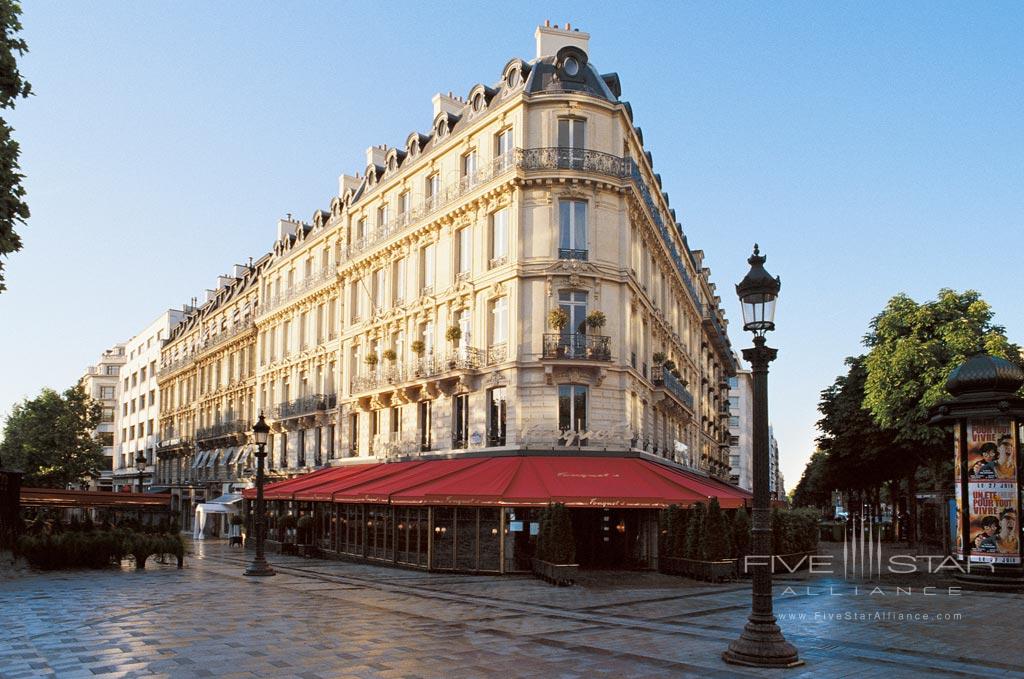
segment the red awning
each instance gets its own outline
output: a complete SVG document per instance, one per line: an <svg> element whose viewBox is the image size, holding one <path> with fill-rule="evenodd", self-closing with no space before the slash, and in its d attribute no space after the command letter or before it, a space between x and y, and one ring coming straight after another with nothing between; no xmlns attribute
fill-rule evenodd
<svg viewBox="0 0 1024 679"><path fill-rule="evenodd" d="M374 463L333 468L269 486L265 494L270 499L418 505L543 506L553 501L576 507L662 508L672 504L687 506L716 497L723 508L736 508L750 503L751 494L718 480L642 458L571 456L512 456L425 460L394 463Z"/></svg>

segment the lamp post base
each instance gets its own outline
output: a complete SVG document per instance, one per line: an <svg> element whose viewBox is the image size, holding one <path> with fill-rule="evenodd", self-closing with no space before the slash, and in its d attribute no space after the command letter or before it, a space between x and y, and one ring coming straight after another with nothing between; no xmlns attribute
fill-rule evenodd
<svg viewBox="0 0 1024 679"><path fill-rule="evenodd" d="M248 565L244 573L245 576L273 576L277 574L264 559L258 558Z"/></svg>
<svg viewBox="0 0 1024 679"><path fill-rule="evenodd" d="M772 615L772 620L762 622L748 621L739 639L733 642L722 655L724 661L732 664L756 667L768 667L785 668L803 665L804 661L799 658L796 648L786 641Z"/></svg>

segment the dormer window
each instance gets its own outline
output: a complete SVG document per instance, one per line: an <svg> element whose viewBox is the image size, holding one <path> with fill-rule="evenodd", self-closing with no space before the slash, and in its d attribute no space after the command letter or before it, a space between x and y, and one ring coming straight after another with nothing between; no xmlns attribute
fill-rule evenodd
<svg viewBox="0 0 1024 679"><path fill-rule="evenodd" d="M483 94L477 94L473 99L472 103L472 107L475 112L481 112L485 107L485 100Z"/></svg>
<svg viewBox="0 0 1024 679"><path fill-rule="evenodd" d="M571 58L567 58L563 64L563 68L566 73L570 76L574 76L578 75L579 71L579 62L575 58L569 57Z"/></svg>
<svg viewBox="0 0 1024 679"><path fill-rule="evenodd" d="M436 133L439 138L443 138L447 131L447 121L443 119L438 121L436 131Z"/></svg>

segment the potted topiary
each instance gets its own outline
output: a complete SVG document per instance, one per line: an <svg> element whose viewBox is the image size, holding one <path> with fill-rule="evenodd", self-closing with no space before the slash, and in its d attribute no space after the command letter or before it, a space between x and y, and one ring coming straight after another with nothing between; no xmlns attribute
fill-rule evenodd
<svg viewBox="0 0 1024 679"><path fill-rule="evenodd" d="M569 510L562 503L555 503L548 506L542 514L537 546L537 555L532 562L532 568L535 575L557 586L572 585L578 572L578 565L575 561L575 542Z"/></svg>
<svg viewBox="0 0 1024 679"><path fill-rule="evenodd" d="M382 358L390 363L390 369L388 372L388 383L394 383L396 378L394 370L397 354L393 349L387 349L382 352Z"/></svg>
<svg viewBox="0 0 1024 679"><path fill-rule="evenodd" d="M450 326L447 330L445 336L448 341L453 345L453 351L448 363L448 368L454 370L457 366L456 350L462 337L462 332L460 326Z"/></svg>
<svg viewBox="0 0 1024 679"><path fill-rule="evenodd" d="M422 358L426 348L425 342L421 340L414 340L410 345L412 350L416 355L418 359L415 363L414 369L414 373L417 378L423 375Z"/></svg>
<svg viewBox="0 0 1024 679"><path fill-rule="evenodd" d="M652 365L657 366L664 364L666 361L666 354L662 352L656 352L652 354Z"/></svg>
<svg viewBox="0 0 1024 679"><path fill-rule="evenodd" d="M379 360L378 356L374 353L371 353L364 358L366 364L371 370L371 371L375 370Z"/></svg>
<svg viewBox="0 0 1024 679"><path fill-rule="evenodd" d="M600 331L606 324L607 320L606 316L603 311L595 310L589 313L586 318L586 325L592 330Z"/></svg>
<svg viewBox="0 0 1024 679"><path fill-rule="evenodd" d="M314 526L314 520L312 516L307 514L299 517L296 523L297 543L298 554L306 558L315 556L316 549L313 543L312 534Z"/></svg>
<svg viewBox="0 0 1024 679"><path fill-rule="evenodd" d="M297 517L291 514L288 514L281 517L278 521L278 528L280 532L281 544L281 554L296 553L296 545L294 532L297 526Z"/></svg>
<svg viewBox="0 0 1024 679"><path fill-rule="evenodd" d="M548 313L547 320L549 326L560 334L563 334L565 328L569 322L569 315L563 308L559 307L553 309ZM555 338L556 347L555 348L556 357L560 358L564 357L566 350L566 343L560 338Z"/></svg>

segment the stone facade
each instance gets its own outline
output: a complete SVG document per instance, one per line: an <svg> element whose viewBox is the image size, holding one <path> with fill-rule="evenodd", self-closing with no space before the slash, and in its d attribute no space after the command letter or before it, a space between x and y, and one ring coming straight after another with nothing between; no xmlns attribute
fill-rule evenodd
<svg viewBox="0 0 1024 679"><path fill-rule="evenodd" d="M589 62L587 33L538 28L536 60L510 59L494 85L475 85L465 98L436 94L430 131L410 133L402 147L373 146L368 151L363 172L340 177L338 194L308 222L281 219L271 253L222 280L203 305L190 309L163 347L160 368L162 478L183 488L207 481L228 487L249 463L244 434L262 410L273 428L268 457L272 476L297 474L319 466L359 460L522 450L641 451L729 480L728 378L736 371L723 313L701 251L691 250L667 198L615 74L600 74ZM222 432L203 456L209 428ZM656 353L675 364L673 370L654 363Z"/></svg>

